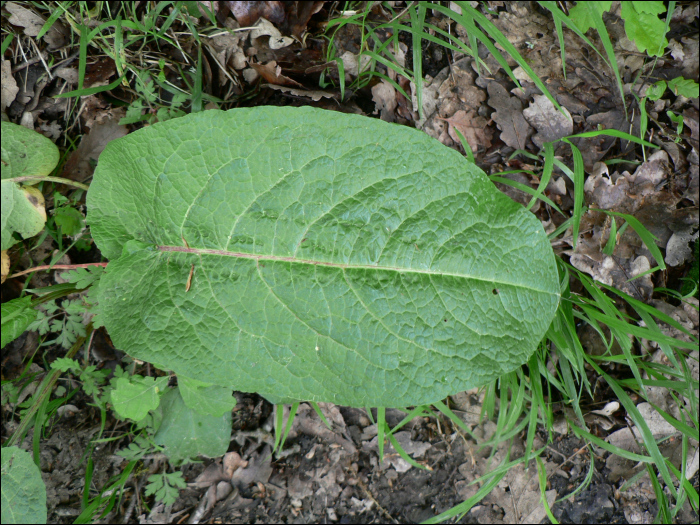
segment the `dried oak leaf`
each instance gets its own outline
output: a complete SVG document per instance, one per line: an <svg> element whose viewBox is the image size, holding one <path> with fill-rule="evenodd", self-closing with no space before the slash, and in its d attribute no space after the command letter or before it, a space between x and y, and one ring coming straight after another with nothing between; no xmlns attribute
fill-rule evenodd
<svg viewBox="0 0 700 525"><path fill-rule="evenodd" d="M285 2L279 1L229 1L227 3L232 13L238 22L242 27L249 27L256 23L260 18L264 18L275 24L279 25L284 22L286 17L284 6Z"/></svg>
<svg viewBox="0 0 700 525"><path fill-rule="evenodd" d="M573 133L573 120L570 114L566 108L562 108L564 114L555 108L551 101L545 95L534 95L534 101L523 112L524 118L539 132L533 137L533 141L538 147L542 147L543 143L555 141Z"/></svg>
<svg viewBox="0 0 700 525"><path fill-rule="evenodd" d="M30 37L36 37L45 23L45 19L32 11L21 6L15 2L7 2L4 7L11 15L8 21L11 25L19 26L24 28L24 34ZM60 29L62 25L57 20L46 33L43 38L48 45L50 50L54 50L63 46L66 40Z"/></svg>
<svg viewBox="0 0 700 525"><path fill-rule="evenodd" d="M459 110L452 117L439 119L448 122L449 126L449 134L455 143L461 144L459 137L455 131L455 128L460 131L474 152L481 146L488 149L491 145L492 131L488 128L486 119L476 114L475 111L470 109L469 111Z"/></svg>
<svg viewBox="0 0 700 525"><path fill-rule="evenodd" d="M382 79L382 81L371 88L373 103L374 101L376 110L372 113L375 114L380 113L380 118L385 121L390 122L395 122L395 112L397 105L397 93L394 87L388 82Z"/></svg>
<svg viewBox="0 0 700 525"><path fill-rule="evenodd" d="M303 85L281 74L281 68L275 61L271 61L266 64L258 64L252 63L250 64L268 83L289 86L300 88L304 88Z"/></svg>
<svg viewBox="0 0 700 525"><path fill-rule="evenodd" d="M532 135L533 129L524 118L522 112L522 104L518 98L509 96L505 88L496 82L490 82L487 87L489 95L488 105L497 110L493 113L492 118L501 130L501 140L511 147L517 149L524 149L530 136Z"/></svg>

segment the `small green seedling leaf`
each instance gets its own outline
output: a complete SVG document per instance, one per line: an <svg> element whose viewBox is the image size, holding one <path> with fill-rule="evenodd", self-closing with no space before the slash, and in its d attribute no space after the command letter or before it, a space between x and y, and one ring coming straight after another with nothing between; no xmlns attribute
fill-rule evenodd
<svg viewBox="0 0 700 525"><path fill-rule="evenodd" d="M6 524L21 524L30 523L45 524L47 520L46 489L38 467L34 462L31 454L15 446L2 448L1 455L1 523Z"/></svg>
<svg viewBox="0 0 700 525"><path fill-rule="evenodd" d="M223 416L226 412L230 412L236 406L236 400L232 395L232 389L230 388L213 385L183 376L178 376L178 386L184 403L190 408L203 415L210 415L216 417Z"/></svg>
<svg viewBox="0 0 700 525"><path fill-rule="evenodd" d="M680 95L689 98L697 98L700 94L699 84L691 79L686 79L682 77L678 77L668 82L668 86L675 95Z"/></svg>
<svg viewBox="0 0 700 525"><path fill-rule="evenodd" d="M217 457L222 456L228 450L231 434L232 416L230 411L219 417L200 414L186 406L177 388L168 390L162 397L161 404L163 419L157 432L154 437L155 443L166 448L164 452L174 465L179 465L196 456Z"/></svg>
<svg viewBox="0 0 700 525"><path fill-rule="evenodd" d="M660 19L658 15L667 11L663 1L647 1L643 2L631 1L622 2L621 16L625 21L625 31L629 40L634 42L640 52L645 52L650 56L662 56L668 42L665 36L667 30L665 21Z"/></svg>
<svg viewBox="0 0 700 525"><path fill-rule="evenodd" d="M178 472L157 474L148 477L148 482L145 493L146 496L155 495L156 501L163 503L165 506L172 505L176 500L179 494L179 490L187 488L187 484L182 476L182 472Z"/></svg>
<svg viewBox="0 0 700 525"><path fill-rule="evenodd" d="M1 304L1 342L0 347L4 347L5 345L18 338L28 327L33 322L37 319L38 313L36 309L32 306L32 298L26 295L25 297L12 300Z"/></svg>
<svg viewBox="0 0 700 525"><path fill-rule="evenodd" d="M582 33L586 33L591 27L595 27L596 23L593 17L594 15L588 8L589 5L593 7L601 15L609 10L612 4L612 1L598 1L594 2L588 1L577 2L576 6L569 9L569 17L576 25Z"/></svg>
<svg viewBox="0 0 700 525"><path fill-rule="evenodd" d="M54 217L56 225L60 227L62 233L69 236L73 236L80 232L84 225L84 217L77 209L67 206L63 206L56 209Z"/></svg>
<svg viewBox="0 0 700 525"><path fill-rule="evenodd" d="M134 375L129 378L121 377L116 380L116 385L111 394L111 401L116 412L122 417L131 419L135 421L139 421L146 417L149 411L157 408L160 402L160 398L168 382L168 377L155 378L149 377L142 377L138 375Z"/></svg>
<svg viewBox="0 0 700 525"><path fill-rule="evenodd" d="M676 131L679 136L681 134L683 130L684 124L683 116L681 115L677 115L673 112L669 110L668 112L667 110L667 115L672 122L674 122L677 126L677 127Z"/></svg>
<svg viewBox="0 0 700 525"><path fill-rule="evenodd" d="M646 97L651 101L655 101L661 98L667 87L667 83L663 80L662 80L655 83L648 88L646 93Z"/></svg>

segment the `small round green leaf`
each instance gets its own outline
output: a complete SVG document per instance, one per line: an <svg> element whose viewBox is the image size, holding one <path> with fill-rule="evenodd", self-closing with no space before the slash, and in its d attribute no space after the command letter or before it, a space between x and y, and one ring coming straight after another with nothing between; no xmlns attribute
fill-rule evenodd
<svg viewBox="0 0 700 525"><path fill-rule="evenodd" d="M0 171L2 180L24 176L45 176L51 173L59 161L59 150L52 141L37 132L12 123L3 121L1 125L2 138L1 157L2 162Z"/></svg>

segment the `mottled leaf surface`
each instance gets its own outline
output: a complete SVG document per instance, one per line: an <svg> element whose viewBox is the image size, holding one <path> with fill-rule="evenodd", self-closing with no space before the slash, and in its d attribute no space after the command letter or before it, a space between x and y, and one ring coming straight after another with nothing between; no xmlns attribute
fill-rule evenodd
<svg viewBox="0 0 700 525"><path fill-rule="evenodd" d="M1 504L2 524L14 524L31 523L42 524L47 522L46 489L40 471L34 462L31 454L15 446L1 449L1 482L2 490Z"/></svg>
<svg viewBox="0 0 700 525"><path fill-rule="evenodd" d="M346 405L404 406L426 403L487 382L525 363L548 327L559 301L554 256L539 220L496 190L484 173L457 153L419 131L369 118L309 108L260 107L228 111L207 111L152 126L110 143L102 154L88 197L88 219L96 243L110 262L100 284L99 299L105 323L116 346L137 358L158 363L190 378L280 398L333 402Z"/></svg>

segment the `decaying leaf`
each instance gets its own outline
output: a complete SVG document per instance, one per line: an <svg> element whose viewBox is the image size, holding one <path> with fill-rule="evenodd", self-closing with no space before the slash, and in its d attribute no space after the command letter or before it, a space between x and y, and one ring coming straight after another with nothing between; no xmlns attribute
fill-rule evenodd
<svg viewBox="0 0 700 525"><path fill-rule="evenodd" d="M489 99L488 104L496 110L491 117L498 125L501 130L501 140L512 148L525 150L529 137L533 134L533 129L524 118L522 112L522 104L518 98L509 96L507 91L498 83L494 81L488 84Z"/></svg>
<svg viewBox="0 0 700 525"><path fill-rule="evenodd" d="M529 107L523 111L523 117L539 132L533 137L533 141L538 147L542 147L544 142L552 142L572 134L573 132L573 120L570 114L566 108L562 108L564 114L556 109L549 99L543 95L535 95L534 100Z"/></svg>
<svg viewBox="0 0 700 525"><path fill-rule="evenodd" d="M461 110L449 118L440 118L450 124L449 134L453 141L458 144L460 143L459 136L455 133L454 128L460 131L467 141L473 151L477 151L480 147L485 149L491 146L492 131L487 127L486 119L478 115L472 110L465 111Z"/></svg>

